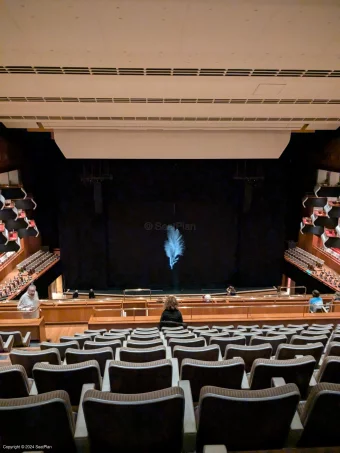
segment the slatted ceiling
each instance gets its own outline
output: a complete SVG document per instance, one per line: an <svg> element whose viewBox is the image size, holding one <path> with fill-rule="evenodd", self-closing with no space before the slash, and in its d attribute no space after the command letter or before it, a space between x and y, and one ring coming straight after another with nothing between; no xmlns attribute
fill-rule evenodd
<svg viewBox="0 0 340 453"><path fill-rule="evenodd" d="M49 103L53 102L86 103L155 103L186 103L190 104L197 103L220 104L281 104L340 104L340 99L245 99L195 98L99 98L91 97L87 98L67 97L0 97L0 102L44 102Z"/></svg>
<svg viewBox="0 0 340 453"><path fill-rule="evenodd" d="M208 76L217 77L231 76L242 77L340 77L340 70L291 69L240 69L210 68L127 68L87 67L27 66L0 66L0 73L7 74L43 74L88 75L105 75L126 76L130 75L137 76L200 76L204 77Z"/></svg>
<svg viewBox="0 0 340 453"><path fill-rule="evenodd" d="M254 117L167 117L166 121L241 121L239 122L248 121L265 122L269 121L288 122L309 122L313 121L332 122L339 122L340 118L292 118L284 117L280 118ZM62 120L66 118L69 120L102 121L103 117L82 117L76 116L74 117L70 116L66 117L56 116L0 116L0 121L12 119L13 120L23 119L38 120ZM105 120L116 121L141 121L141 117L105 117ZM165 121L163 117L143 117L145 121Z"/></svg>

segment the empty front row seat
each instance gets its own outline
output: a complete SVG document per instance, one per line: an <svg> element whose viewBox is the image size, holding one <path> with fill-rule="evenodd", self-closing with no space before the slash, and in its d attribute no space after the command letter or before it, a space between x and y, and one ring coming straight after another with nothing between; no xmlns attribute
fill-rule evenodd
<svg viewBox="0 0 340 453"><path fill-rule="evenodd" d="M3 341L6 342L10 336L13 336L14 340L12 347L27 347L30 345L31 337L31 332L27 332L24 337L22 335L20 331L4 332L0 331L0 335Z"/></svg>
<svg viewBox="0 0 340 453"><path fill-rule="evenodd" d="M277 360L287 360L294 359L298 355L306 356L307 355L313 356L316 362L316 365L318 365L320 361L324 348L323 343L313 343L305 345L293 344L281 344L278 346L275 358Z"/></svg>
<svg viewBox="0 0 340 453"><path fill-rule="evenodd" d="M230 345L226 347L224 358L226 360L231 359L235 357L240 357L244 360L245 364L245 371L248 372L250 371L254 361L260 358L270 358L272 354L272 347L268 342L263 344L254 346Z"/></svg>
<svg viewBox="0 0 340 453"><path fill-rule="evenodd" d="M210 339L210 345L214 344L219 345L221 352L222 356L224 356L226 348L229 344L236 345L246 345L246 339L244 336L240 335L241 336L225 337L215 337L215 336Z"/></svg>
<svg viewBox="0 0 340 453"><path fill-rule="evenodd" d="M183 339L171 338L168 343L168 344L172 351L175 346L182 346L187 347L185 346L192 347L205 347L206 345L206 340L202 337L196 337L198 338L188 339Z"/></svg>
<svg viewBox="0 0 340 453"><path fill-rule="evenodd" d="M289 432L291 423L300 398L298 387L293 383L276 388L267 388L263 390L232 390L209 386L203 388L200 395L198 414L197 452L202 453L204 444L220 444L225 445L228 451L269 450L283 448Z"/></svg>
<svg viewBox="0 0 340 453"><path fill-rule="evenodd" d="M178 359L179 370L181 368L181 364L184 359L189 358L206 361L215 361L219 360L220 356L220 349L218 345L210 345L212 346L201 347L203 348L180 346L175 346L173 350L173 357Z"/></svg>
<svg viewBox="0 0 340 453"><path fill-rule="evenodd" d="M297 359L287 360L281 360L259 359L255 360L252 367L249 381L251 390L266 389L271 388L272 378L276 377L284 379L286 383L294 383L298 386L302 399L306 399L311 378L312 378L315 365L315 359L311 356L306 356Z"/></svg>
<svg viewBox="0 0 340 453"><path fill-rule="evenodd" d="M297 446L301 448L330 447L335 447L340 445L340 432L339 428L340 410L340 384L320 383L315 386L310 393L308 400L304 403L300 403L298 408L301 421L304 427L303 431Z"/></svg>
<svg viewBox="0 0 340 453"><path fill-rule="evenodd" d="M173 366L172 361L168 359L144 363L132 363L121 361L111 361L108 366L109 388L108 390L105 386L105 391L109 390L114 393L132 394L143 393L165 389L172 386L173 372ZM177 376L177 382L178 380L178 370L176 370Z"/></svg>
<svg viewBox="0 0 340 453"><path fill-rule="evenodd" d="M109 347L100 347L96 349L85 350L73 349L67 349L65 359L66 357L66 363L69 364L82 363L90 360L94 360L98 362L100 369L101 374L103 377L107 360L113 360L114 358L112 349Z"/></svg>
<svg viewBox="0 0 340 453"><path fill-rule="evenodd" d="M328 356L325 357L321 366L319 370L316 375L316 382L326 382L336 384L340 384L340 357L336 356Z"/></svg>
<svg viewBox="0 0 340 453"><path fill-rule="evenodd" d="M103 452L116 451L122 453L130 453L134 452L143 453L181 453L183 442L183 422L185 402L183 390L177 386L154 392L130 395L101 392L92 389L85 393L83 405L89 440L94 452Z"/></svg>
<svg viewBox="0 0 340 453"><path fill-rule="evenodd" d="M190 359L184 359L181 366L180 379L183 380L189 380L191 388L193 401L198 402L201 389L206 385L232 389L241 389L242 381L244 373L245 367L243 359L239 358L235 358L230 360L214 361L205 361Z"/></svg>
<svg viewBox="0 0 340 453"><path fill-rule="evenodd" d="M163 345L151 348L132 348L124 347L119 350L117 355L117 359L122 361L139 363L146 362L150 362L158 360L162 360L166 358L166 349Z"/></svg>
<svg viewBox="0 0 340 453"><path fill-rule="evenodd" d="M22 365L25 369L28 377L32 378L32 372L33 368L36 363L47 362L50 364L59 365L61 364L61 360L60 355L58 350L53 348L40 351L14 350L10 354L10 360L13 365Z"/></svg>
<svg viewBox="0 0 340 453"><path fill-rule="evenodd" d="M0 336L0 352L4 352L6 353L10 352L12 348L14 343L14 339L13 335L9 335L6 341Z"/></svg>
<svg viewBox="0 0 340 453"><path fill-rule="evenodd" d="M76 453L76 446L74 438L75 427L73 414L68 394L64 391L60 390L38 395L6 400L0 399L0 436L2 445L6 445L10 446L17 445L19 446L19 451L27 451L27 448L20 450L20 445L41 446L46 445L54 452L65 452Z"/></svg>
<svg viewBox="0 0 340 453"><path fill-rule="evenodd" d="M65 355L66 351L68 348L79 349L79 343L76 341L68 341L70 342L60 343L40 342L40 349L43 350L49 349L53 348L58 350L60 355L60 359L63 361L65 359Z"/></svg>
<svg viewBox="0 0 340 453"><path fill-rule="evenodd" d="M116 354L116 350L122 346L122 344L120 340L112 340L114 341L110 341L102 343L87 341L84 344L84 350L99 349L97 348L106 347L104 348L110 347L113 353L114 358Z"/></svg>
<svg viewBox="0 0 340 453"><path fill-rule="evenodd" d="M39 394L56 390L65 390L69 395L72 406L78 406L79 404L83 384L94 384L96 389L100 390L102 382L98 362L91 360L83 363L68 365L54 365L39 363L34 366L33 371L33 376Z"/></svg>
<svg viewBox="0 0 340 453"><path fill-rule="evenodd" d="M11 398L19 398L28 396L32 387L33 379L29 379L25 370L22 365L11 365L7 366L0 367L0 398L4 399Z"/></svg>

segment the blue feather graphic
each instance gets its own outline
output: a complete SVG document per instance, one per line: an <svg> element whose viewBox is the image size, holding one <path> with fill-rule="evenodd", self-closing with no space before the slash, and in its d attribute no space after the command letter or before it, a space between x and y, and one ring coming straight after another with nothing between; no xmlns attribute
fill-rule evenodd
<svg viewBox="0 0 340 453"><path fill-rule="evenodd" d="M172 226L173 225L168 225L167 230L167 239L164 244L164 247L166 255L169 259L169 263L171 270L173 267L177 262L180 256L183 255L185 247L183 238L179 230Z"/></svg>

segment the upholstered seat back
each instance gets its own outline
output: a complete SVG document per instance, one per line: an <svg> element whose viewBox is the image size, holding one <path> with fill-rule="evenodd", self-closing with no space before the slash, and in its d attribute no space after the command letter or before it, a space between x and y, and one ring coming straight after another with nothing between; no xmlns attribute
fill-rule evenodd
<svg viewBox="0 0 340 453"><path fill-rule="evenodd" d="M60 343L63 343L71 341L77 341L80 349L84 349L83 348L85 341L92 341L92 336L90 335L79 335L75 336L63 336L59 338Z"/></svg>
<svg viewBox="0 0 340 453"><path fill-rule="evenodd" d="M340 432L339 428L340 410L340 384L320 383L313 388L308 398L307 402L299 407L299 413L301 421L304 426L304 430L297 446L303 448L322 447L335 447L340 445Z"/></svg>
<svg viewBox="0 0 340 453"><path fill-rule="evenodd" d="M298 355L306 356L307 355L313 356L317 365L319 362L324 349L323 343L314 343L312 344L303 345L295 344L280 344L277 349L275 359L280 360L287 360L294 359Z"/></svg>
<svg viewBox="0 0 340 453"><path fill-rule="evenodd" d="M178 346L198 347L205 347L206 345L206 340L202 337L196 337L198 338L187 339L183 339L171 338L168 342L168 344L172 351L175 346L180 345Z"/></svg>
<svg viewBox="0 0 340 453"><path fill-rule="evenodd" d="M198 417L197 452L202 453L204 445L213 444L225 445L228 451L269 450L283 448L290 429L290 424L293 418L300 396L297 386L292 383L281 387L257 391L224 389L208 386L203 388L200 395Z"/></svg>
<svg viewBox="0 0 340 453"><path fill-rule="evenodd" d="M172 383L172 365L171 360L159 360L157 361L142 363L135 363L120 361L112 361L109 365L109 375L111 392L118 393L132 394L135 393L143 393L160 390L171 387Z"/></svg>
<svg viewBox="0 0 340 453"><path fill-rule="evenodd" d="M255 360L261 358L270 358L272 354L272 346L268 343L264 343L259 345L251 346L233 345L231 344L226 347L225 352L224 359L226 360L231 359L235 357L240 357L244 360L246 372L249 372Z"/></svg>
<svg viewBox="0 0 340 453"><path fill-rule="evenodd" d="M283 343L287 343L287 338L285 335L267 336L262 336L256 335L251 338L250 343L251 346L260 345L265 343L269 343L272 347L272 355L275 355L278 346Z"/></svg>
<svg viewBox="0 0 340 453"><path fill-rule="evenodd" d="M164 345L163 341L159 338L160 339L149 340L151 341L128 340L126 346L129 348L151 348Z"/></svg>
<svg viewBox="0 0 340 453"><path fill-rule="evenodd" d="M121 348L122 344L120 340L112 340L114 341L109 341L101 343L97 342L87 341L84 344L84 350L98 349L99 348L103 347L107 348L107 347L111 348L111 349L113 353L113 357L115 357L116 352L117 348Z"/></svg>
<svg viewBox="0 0 340 453"><path fill-rule="evenodd" d="M6 366L0 367L0 398L4 399L7 398L19 398L24 397L29 395L30 389L30 383L27 376L25 369L22 365L10 365Z"/></svg>
<svg viewBox="0 0 340 453"><path fill-rule="evenodd" d="M301 358L289 360L280 360L258 359L254 362L252 367L249 381L251 390L254 390L270 388L271 384L272 378L277 377L285 378L284 379L286 383L295 383L298 387L302 397L305 398L308 392L309 384L316 364L314 357L310 356L306 356Z"/></svg>
<svg viewBox="0 0 340 453"><path fill-rule="evenodd" d="M102 343L115 341L117 340L121 342L123 344L124 341L126 341L126 336L124 335L119 334L115 335L111 334L113 335L104 335L106 336L99 335L95 337L94 341L98 343Z"/></svg>
<svg viewBox="0 0 340 453"><path fill-rule="evenodd" d="M218 345L213 345L209 346L203 347L202 348L183 346L175 346L173 350L173 357L178 359L179 369L181 368L181 364L184 359L189 358L206 361L218 361L219 357L220 350Z"/></svg>
<svg viewBox="0 0 340 453"><path fill-rule="evenodd" d="M291 338L291 344L306 344L310 343L321 342L324 346L325 347L328 341L328 337L324 335L311 336L295 335Z"/></svg>
<svg viewBox="0 0 340 453"><path fill-rule="evenodd" d="M327 349L326 354L332 356L340 356L340 342L331 341L328 345Z"/></svg>
<svg viewBox="0 0 340 453"><path fill-rule="evenodd" d="M194 402L198 402L201 389L205 386L209 385L223 388L236 389L241 389L242 380L245 368L244 360L240 358L235 358L230 360L214 361L205 361L190 359L183 359L181 367L181 380L189 380L191 388L192 396Z"/></svg>
<svg viewBox="0 0 340 453"><path fill-rule="evenodd" d="M184 395L182 389L178 387L173 387L164 390L136 395L130 395L110 393L104 393L92 390L86 392L83 405L85 418L90 442L98 452L141 453L181 453L183 440Z"/></svg>
<svg viewBox="0 0 340 453"><path fill-rule="evenodd" d="M69 364L82 363L90 360L94 360L98 362L100 369L101 374L103 377L107 360L113 360L114 358L112 349L109 347L101 347L97 349L83 350L69 348L66 352L66 363Z"/></svg>
<svg viewBox="0 0 340 453"><path fill-rule="evenodd" d="M20 446L39 446L48 445L51 451L76 453L76 449L74 439L74 423L70 401L66 391L59 390L34 396L28 396L24 398L18 398L6 400L0 400L0 436L2 445L6 445L10 446L15 445L19 446L15 451L28 451L27 448L20 449Z"/></svg>
<svg viewBox="0 0 340 453"><path fill-rule="evenodd" d="M218 337L214 336L210 338L210 343L208 344L212 345L214 344L219 345L221 352L222 356L224 356L226 348L229 344L234 345L244 345L246 344L246 340L244 336L240 335L241 336L225 337Z"/></svg>
<svg viewBox="0 0 340 453"><path fill-rule="evenodd" d="M5 342L6 342L9 336L12 335L13 335L14 339L13 347L21 347L26 346L23 342L23 338L21 332L19 331L6 332L0 331L0 335L4 343Z"/></svg>
<svg viewBox="0 0 340 453"><path fill-rule="evenodd" d="M79 349L79 343L76 341L68 341L70 342L60 343L40 342L40 349L43 350L49 349L51 348L59 350L60 358L63 361L65 358L65 353L68 348Z"/></svg>
<svg viewBox="0 0 340 453"><path fill-rule="evenodd" d="M33 351L33 352L25 350L14 350L9 354L12 365L22 365L25 369L28 377L32 377L32 372L33 368L36 363L47 362L51 364L57 365L61 365L61 360L60 355L58 349L54 348L44 350L40 351Z"/></svg>
<svg viewBox="0 0 340 453"><path fill-rule="evenodd" d="M38 393L42 393L57 390L65 390L69 395L73 407L79 405L80 398L83 384L95 384L95 388L99 390L101 387L101 378L99 365L96 361L91 360L80 364L64 365L36 364L33 369L33 377L35 381Z"/></svg>
<svg viewBox="0 0 340 453"><path fill-rule="evenodd" d="M158 333L146 334L138 334L140 335L135 334L131 334L130 338L131 340L142 341L149 341L160 338L160 334L157 332Z"/></svg>
<svg viewBox="0 0 340 453"><path fill-rule="evenodd" d="M124 347L120 349L120 361L139 363L145 362L149 362L166 359L166 349L163 345L151 348L130 348Z"/></svg>
<svg viewBox="0 0 340 453"><path fill-rule="evenodd" d="M336 356L328 356L324 358L324 359L319 371L318 371L316 379L319 382L324 382L336 384L340 384L340 357Z"/></svg>

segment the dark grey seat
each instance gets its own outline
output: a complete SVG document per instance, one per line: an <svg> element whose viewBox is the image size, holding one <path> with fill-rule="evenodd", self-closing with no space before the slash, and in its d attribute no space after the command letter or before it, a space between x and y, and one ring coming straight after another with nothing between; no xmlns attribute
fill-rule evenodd
<svg viewBox="0 0 340 453"><path fill-rule="evenodd" d="M66 363L69 364L81 363L86 362L90 360L94 360L98 362L100 369L102 377L104 374L106 362L108 360L113 360L114 358L113 352L111 348L106 346L95 349L83 350L69 348L66 352Z"/></svg>
<svg viewBox="0 0 340 453"><path fill-rule="evenodd" d="M120 361L112 361L109 363L108 372L110 383L110 391L114 393L132 394L143 393L165 389L172 386L172 374L173 372L171 360L165 360L141 363L135 363Z"/></svg>
<svg viewBox="0 0 340 453"><path fill-rule="evenodd" d="M278 330L285 327L284 324L277 324L273 325L269 324L269 325L267 324L263 324L265 325L262 325L261 329L267 329Z"/></svg>
<svg viewBox="0 0 340 453"><path fill-rule="evenodd" d="M327 347L326 354L332 356L340 356L340 342L331 341L328 345Z"/></svg>
<svg viewBox="0 0 340 453"><path fill-rule="evenodd" d="M291 328L295 330L299 331L306 330L304 329L308 328L309 324L287 324L286 328Z"/></svg>
<svg viewBox="0 0 340 453"><path fill-rule="evenodd" d="M146 341L128 340L126 344L127 347L132 348L151 348L159 346L164 346L164 344L162 340L160 339L156 339L154 340Z"/></svg>
<svg viewBox="0 0 340 453"><path fill-rule="evenodd" d="M257 331L253 330L255 331L247 332L242 333L242 336L244 336L246 340L246 345L250 345L251 339L255 336L262 336L262 331Z"/></svg>
<svg viewBox="0 0 340 453"><path fill-rule="evenodd" d="M236 357L240 357L244 360L246 373L250 371L253 363L256 359L261 358L270 358L272 354L272 346L268 343L263 343L263 344L252 346L235 345L231 344L226 347L225 352L224 359L226 360L231 359Z"/></svg>
<svg viewBox="0 0 340 453"><path fill-rule="evenodd" d="M324 335L312 336L311 336L294 335L291 339L290 344L304 344L317 343L321 342L324 346L325 347L328 341L328 337Z"/></svg>
<svg viewBox="0 0 340 453"><path fill-rule="evenodd" d="M320 383L313 388L306 402L299 405L298 409L301 421L304 427L303 431L297 446L301 448L332 447L338 447L340 444L340 432L339 428L340 410L340 385L331 383Z"/></svg>
<svg viewBox="0 0 340 453"><path fill-rule="evenodd" d="M0 352L4 352L6 353L10 352L12 348L14 343L14 339L13 335L11 335L7 338L6 342L0 335Z"/></svg>
<svg viewBox="0 0 340 453"><path fill-rule="evenodd" d="M210 346L202 347L202 348L182 346L175 346L173 350L173 357L178 359L179 369L181 368L181 364L183 360L189 358L198 360L209 361L216 361L219 359L220 349L218 345L212 345Z"/></svg>
<svg viewBox="0 0 340 453"><path fill-rule="evenodd" d="M158 333L154 334L144 335L139 335L133 334L130 336L130 340L139 341L150 341L155 339L159 339L160 338L160 334Z"/></svg>
<svg viewBox="0 0 340 453"><path fill-rule="evenodd" d="M184 326L181 324L182 325L170 326L171 325L167 326L163 326L160 330L164 332L165 330L172 331L178 331L185 330ZM177 324L179 323L175 323L173 324ZM189 327L188 328L189 330Z"/></svg>
<svg viewBox="0 0 340 453"><path fill-rule="evenodd" d="M309 336L307 337L314 336L324 335L327 336L329 338L331 334L331 331L329 330L321 330L317 329L319 330L304 330L301 332L300 333L301 336Z"/></svg>
<svg viewBox="0 0 340 453"><path fill-rule="evenodd" d="M92 341L92 336L90 335L79 335L77 336L64 336L60 337L59 341L62 343L73 341L77 341L79 345L79 348L82 349L84 345L85 341Z"/></svg>
<svg viewBox="0 0 340 453"><path fill-rule="evenodd" d="M180 380L190 380L192 396L194 402L198 402L201 389L206 385L232 389L241 389L242 379L244 374L245 366L243 359L239 358L235 358L230 360L214 361L205 361L190 359L184 359L181 365Z"/></svg>
<svg viewBox="0 0 340 453"><path fill-rule="evenodd" d="M117 329L113 328L112 330L111 328L109 332L112 334L119 334L117 335L121 334L132 333L133 329L131 328Z"/></svg>
<svg viewBox="0 0 340 453"><path fill-rule="evenodd" d="M204 444L218 444L225 445L228 451L269 450L283 448L289 433L291 423L300 398L299 390L295 384L289 384L276 388L266 388L266 390L231 390L210 386L204 387L201 391L197 416L198 420L197 445L197 452L202 453Z"/></svg>
<svg viewBox="0 0 340 453"><path fill-rule="evenodd" d="M291 339L294 335L297 335L297 331L293 330L285 329L281 329L277 331L271 331L266 333L266 336L271 337L277 335L285 335L287 339L287 342L290 343Z"/></svg>
<svg viewBox="0 0 340 453"><path fill-rule="evenodd" d="M86 341L84 344L84 350L99 349L97 348L106 347L112 348L111 349L113 353L113 357L115 357L116 351L116 350L122 346L122 344L120 340L112 340L114 341L102 342L103 343L98 342Z"/></svg>
<svg viewBox="0 0 340 453"><path fill-rule="evenodd" d="M250 346L260 345L265 343L269 343L272 347L272 355L275 355L278 347L280 344L287 343L287 337L283 335L277 335L275 336L253 336L250 341Z"/></svg>
<svg viewBox="0 0 340 453"><path fill-rule="evenodd" d="M172 334L167 334L166 333L165 338L168 343L171 338L184 339L189 339L196 338L196 335L193 333L180 334L176 334L170 333Z"/></svg>
<svg viewBox="0 0 340 453"><path fill-rule="evenodd" d="M97 335L106 333L107 331L107 329L88 329L84 331L85 336L87 334L97 334Z"/></svg>
<svg viewBox="0 0 340 453"><path fill-rule="evenodd" d="M187 329L191 331L196 330L210 330L210 329L209 325L205 325L201 326L187 326Z"/></svg>
<svg viewBox="0 0 340 453"><path fill-rule="evenodd" d="M102 336L96 336L94 340L95 342L99 343L103 343L115 341L119 341L123 344L124 341L126 341L126 339L125 335L120 335L116 334L118 335Z"/></svg>
<svg viewBox="0 0 340 453"><path fill-rule="evenodd" d="M42 351L37 351L17 350L13 350L10 354L10 360L13 365L22 365L25 369L28 377L32 378L32 372L33 368L36 363L47 362L50 364L59 365L61 364L61 360L60 355L58 349L54 348L50 348Z"/></svg>
<svg viewBox="0 0 340 453"><path fill-rule="evenodd" d="M227 345L231 344L236 345L245 345L246 343L246 338L243 336L223 337L215 337L215 336L210 338L210 343L208 344L212 345L214 344L219 345L221 352L222 356L224 356Z"/></svg>
<svg viewBox="0 0 340 453"><path fill-rule="evenodd" d="M91 341L95 341L94 340L97 335L100 335L100 333L99 333L93 332L95 333L86 333L88 334L80 333L74 333L74 336L75 338L82 337L85 335L88 337L90 337ZM105 333L104 334L105 336Z"/></svg>
<svg viewBox="0 0 340 453"><path fill-rule="evenodd" d="M166 348L163 346L157 346L159 347L147 348L133 348L135 349L125 347L121 348L119 357L120 361L140 363L147 362L162 360L166 358Z"/></svg>
<svg viewBox="0 0 340 453"><path fill-rule="evenodd" d="M253 325L239 325L238 324L237 329L244 329L248 332L250 332L254 330L259 330L260 328L261 327L257 324Z"/></svg>
<svg viewBox="0 0 340 453"><path fill-rule="evenodd" d="M68 341L70 342L60 343L40 342L40 349L42 350L46 350L51 348L59 350L60 358L63 361L65 358L65 353L68 348L79 349L79 343L76 341Z"/></svg>
<svg viewBox="0 0 340 453"><path fill-rule="evenodd" d="M220 326L213 325L212 328L213 329L215 329L219 331L220 332L224 331L225 330L234 329L235 327L234 325L230 325Z"/></svg>
<svg viewBox="0 0 340 453"><path fill-rule="evenodd" d="M313 356L316 362L316 365L318 365L320 361L324 348L323 343L314 343L310 344L303 345L293 344L282 344L278 346L276 353L275 360L287 360L294 359L298 355L306 356L307 355Z"/></svg>
<svg viewBox="0 0 340 453"><path fill-rule="evenodd" d="M0 436L2 445L17 445L20 447L15 451L29 451L25 448L21 449L20 446L40 446L47 445L54 452L60 453L65 452L76 453L76 446L74 438L75 426L69 397L65 391L60 390L38 395L12 399L0 400Z"/></svg>
<svg viewBox="0 0 340 453"><path fill-rule="evenodd" d="M25 370L22 365L9 365L0 367L0 398L4 399L7 398L19 398L28 396L30 392L33 382L33 380L28 378Z"/></svg>
<svg viewBox="0 0 340 453"><path fill-rule="evenodd" d="M155 392L132 395L99 392L92 390L85 393L83 405L89 440L94 447L92 451L98 452L141 453L181 453L183 441L184 396L182 388L173 387Z"/></svg>
<svg viewBox="0 0 340 453"><path fill-rule="evenodd" d="M78 406L79 404L82 388L84 384L94 384L96 389L100 390L102 382L98 362L91 360L90 361L71 365L54 365L38 363L33 367L33 377L35 381L38 393L43 393L58 390L65 390L69 395L72 406Z"/></svg>
<svg viewBox="0 0 340 453"><path fill-rule="evenodd" d="M207 331L208 332L202 332L198 335L201 337L205 339L208 345L209 343L210 345L210 339L214 337L229 338L230 338L229 332L225 331L215 333L211 333Z"/></svg>
<svg viewBox="0 0 340 453"><path fill-rule="evenodd" d="M340 384L340 356L328 356L325 357L321 366L315 377L317 382L326 382L336 384Z"/></svg>
<svg viewBox="0 0 340 453"><path fill-rule="evenodd" d="M168 344L172 351L175 346L182 346L187 347L185 346L192 347L204 347L206 346L206 342L205 338L201 337L196 337L198 338L188 339L183 339L171 338L168 343Z"/></svg>
<svg viewBox="0 0 340 453"><path fill-rule="evenodd" d="M238 336L242 335L248 332L244 329L228 329L228 332L230 336Z"/></svg>
<svg viewBox="0 0 340 453"><path fill-rule="evenodd" d="M313 327L314 328L328 329L332 330L334 328L334 324L332 323L323 324L313 323L309 328Z"/></svg>
<svg viewBox="0 0 340 453"><path fill-rule="evenodd" d="M152 327L154 328L137 328L132 331L135 333L147 334L154 333L159 333L159 329L156 327Z"/></svg>
<svg viewBox="0 0 340 453"><path fill-rule="evenodd" d="M27 347L30 345L31 337L31 332L27 332L23 338L21 331L16 331L6 332L0 331L0 338L1 336L3 342L7 342L7 341L10 336L13 336L14 340L12 346L17 348L18 347Z"/></svg>
<svg viewBox="0 0 340 453"><path fill-rule="evenodd" d="M284 379L286 383L295 383L298 387L302 398L305 399L308 393L309 384L316 364L314 357L310 356L306 356L300 358L288 360L281 360L259 359L255 360L252 367L249 380L250 388L253 390L266 389L271 387L272 379L275 377Z"/></svg>

